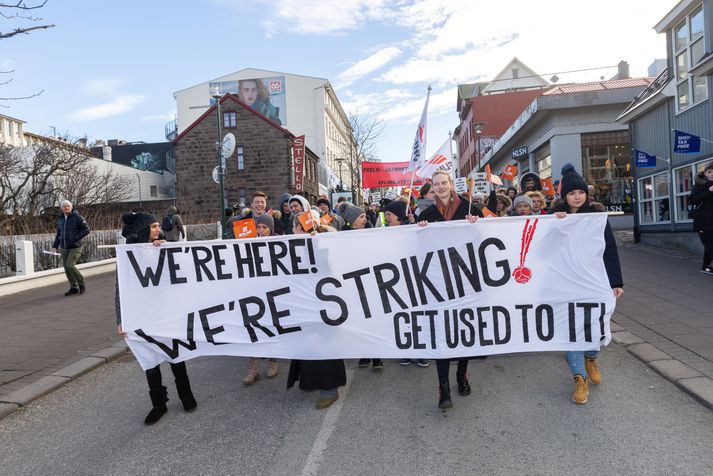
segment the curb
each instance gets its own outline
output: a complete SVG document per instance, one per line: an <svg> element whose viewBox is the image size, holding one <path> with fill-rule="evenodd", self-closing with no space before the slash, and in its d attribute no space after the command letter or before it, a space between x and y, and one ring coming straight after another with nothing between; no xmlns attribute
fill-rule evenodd
<svg viewBox="0 0 713 476"><path fill-rule="evenodd" d="M707 407L713 410L713 379L704 376L696 370L663 352L659 349L619 326L612 320L612 340L623 347L629 352L658 373Z"/></svg>
<svg viewBox="0 0 713 476"><path fill-rule="evenodd" d="M118 341L112 345L59 370L0 398L0 419L9 415L31 402L57 389L91 371L127 354L128 347L125 341Z"/></svg>

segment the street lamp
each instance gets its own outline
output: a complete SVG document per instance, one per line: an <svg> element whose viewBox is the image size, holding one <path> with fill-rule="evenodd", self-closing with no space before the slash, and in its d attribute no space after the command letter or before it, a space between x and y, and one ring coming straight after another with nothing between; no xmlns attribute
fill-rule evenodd
<svg viewBox="0 0 713 476"><path fill-rule="evenodd" d="M342 166L343 162L347 159L343 158L336 158L335 160L338 162L339 166L339 177L340 181L339 190L341 192L345 191L344 190L342 175Z"/></svg>
<svg viewBox="0 0 713 476"><path fill-rule="evenodd" d="M484 122L476 122L471 124L472 129L473 128L476 135L476 144L477 164L477 168L480 172L481 165L481 161L482 157L481 156L480 143L482 131L482 127L488 124Z"/></svg>
<svg viewBox="0 0 713 476"><path fill-rule="evenodd" d="M142 207L142 200L141 181L139 172L134 174L137 176L138 181L138 185L139 203L139 209L143 208Z"/></svg>
<svg viewBox="0 0 713 476"><path fill-rule="evenodd" d="M227 238L226 227L225 209L224 188L225 162L222 156L222 143L221 114L221 100L222 96L220 88L218 84L216 84L211 92L212 98L216 100L217 106L217 138L216 147L218 158L219 195L219 214L221 226L221 233L223 239Z"/></svg>

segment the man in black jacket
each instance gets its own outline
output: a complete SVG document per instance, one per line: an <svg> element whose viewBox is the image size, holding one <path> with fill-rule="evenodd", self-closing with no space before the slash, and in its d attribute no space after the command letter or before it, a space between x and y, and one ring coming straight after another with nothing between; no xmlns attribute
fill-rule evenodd
<svg viewBox="0 0 713 476"><path fill-rule="evenodd" d="M76 265L80 258L82 253L82 239L89 234L90 230L86 220L73 209L72 203L67 200L63 200L60 204L60 208L62 213L59 219L56 236L51 251L56 252L58 248L61 249L62 262L64 267L67 278L70 284L70 289L64 294L67 296L78 294L83 294L86 290L85 282Z"/></svg>

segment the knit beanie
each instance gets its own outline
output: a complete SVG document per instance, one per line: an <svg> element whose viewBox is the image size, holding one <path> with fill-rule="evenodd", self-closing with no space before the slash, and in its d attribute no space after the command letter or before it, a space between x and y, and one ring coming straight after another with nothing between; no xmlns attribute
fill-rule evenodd
<svg viewBox="0 0 713 476"><path fill-rule="evenodd" d="M316 205L319 206L322 204L326 204L331 211L332 207L330 201L326 198L322 197L317 200Z"/></svg>
<svg viewBox="0 0 713 476"><path fill-rule="evenodd" d="M407 216L406 212L407 208L407 204L403 201L397 200L390 203L385 207L385 211L393 213L401 222L405 222L407 220Z"/></svg>
<svg viewBox="0 0 713 476"><path fill-rule="evenodd" d="M300 203L302 207L302 211L306 211L310 210L310 206L309 203L306 198L299 195L293 195L289 200L290 205L293 201L296 201Z"/></svg>
<svg viewBox="0 0 713 476"><path fill-rule="evenodd" d="M532 209L532 201L530 197L529 197L525 194L521 194L517 196L516 196L513 202L513 210L516 210L518 205L522 203L526 204L527 205Z"/></svg>
<svg viewBox="0 0 713 476"><path fill-rule="evenodd" d="M256 226L260 224L265 225L270 229L270 234L273 235L274 233L274 219L272 215L268 213L265 213L259 216L253 218Z"/></svg>
<svg viewBox="0 0 713 476"><path fill-rule="evenodd" d="M576 172L575 168L571 163L567 163L562 167L561 172L562 177L560 182L561 188L560 196L565 197L570 192L574 190L583 190L588 196L588 187L582 176Z"/></svg>
<svg viewBox="0 0 713 476"><path fill-rule="evenodd" d="M363 209L357 206L351 204L347 204L343 209L342 216L347 223L351 225L361 214L366 213Z"/></svg>
<svg viewBox="0 0 713 476"><path fill-rule="evenodd" d="M122 232L122 236L126 238L126 244L143 243L148 243L150 236L150 225L158 221L154 215L138 212L140 213L127 213L122 216L123 227Z"/></svg>

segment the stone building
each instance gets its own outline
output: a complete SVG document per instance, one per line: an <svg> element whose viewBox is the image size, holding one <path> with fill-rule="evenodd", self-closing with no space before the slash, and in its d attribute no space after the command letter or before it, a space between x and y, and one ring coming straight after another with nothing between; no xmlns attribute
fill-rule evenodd
<svg viewBox="0 0 713 476"><path fill-rule="evenodd" d="M293 169L293 144L295 135L242 102L234 94L226 94L220 100L220 137L232 132L236 139L235 151L226 161L226 174L224 178L225 196L224 208L229 208L236 203L249 204L253 192L262 191L268 194L268 207L278 208L277 198L284 192L296 193ZM219 217L219 187L213 178L213 170L219 165L216 144L218 136L218 105L210 108L177 136L174 142L174 152L176 163L176 177L177 205L182 214L218 221ZM312 203L316 201L319 191L317 180L318 157L309 148L305 148L303 195Z"/></svg>

